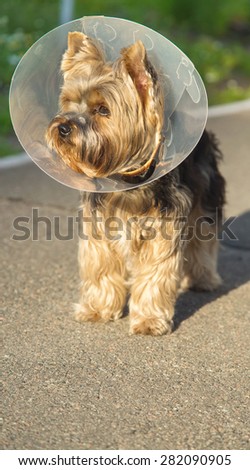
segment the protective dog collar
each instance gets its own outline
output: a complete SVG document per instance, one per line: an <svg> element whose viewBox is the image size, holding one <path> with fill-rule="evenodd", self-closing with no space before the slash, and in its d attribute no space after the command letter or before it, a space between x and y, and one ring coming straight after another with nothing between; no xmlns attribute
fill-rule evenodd
<svg viewBox="0 0 250 470"><path fill-rule="evenodd" d="M26 53L18 65L12 79L10 94L10 110L13 126L22 146L36 164L52 178L74 189L92 192L114 192L132 189L160 178L180 164L191 152L198 142L204 130L207 118L207 97L203 83L193 64L184 53L171 42L155 31L137 23L117 18L94 16L72 21L56 28L39 39ZM164 138L158 158L150 160L140 176L136 174L117 175L107 178L90 178L69 168L55 153L49 150L45 141L45 132L51 120L57 113L62 76L59 72L62 56L66 49L68 33L74 31L80 31L96 39L102 44L107 60L113 62L119 57L121 49L130 45L140 39L146 48L148 57L162 79L165 107L163 134Z"/></svg>

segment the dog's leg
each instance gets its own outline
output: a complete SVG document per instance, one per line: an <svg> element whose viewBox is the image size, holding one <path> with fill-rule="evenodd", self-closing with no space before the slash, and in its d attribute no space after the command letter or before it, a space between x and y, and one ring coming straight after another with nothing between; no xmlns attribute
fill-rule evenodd
<svg viewBox="0 0 250 470"><path fill-rule="evenodd" d="M173 323L174 308L180 281L182 269L183 252L181 238L181 230L169 223L166 231L167 237L157 229L156 239L144 241L135 259L132 276L133 280L131 290L131 296L129 304L130 310L130 333L135 334L139 334L160 335L171 332Z"/></svg>
<svg viewBox="0 0 250 470"><path fill-rule="evenodd" d="M189 288L212 291L218 287L221 283L221 279L217 271L218 241L218 234L221 229L222 221L223 208L225 201L225 181L219 170L219 163L222 157L216 139L212 134L205 131L197 146L189 157L183 163L180 167L181 180L183 184L187 185L193 194L195 203L192 210L189 215L189 219L188 223L189 227L188 241L186 247L184 269L184 277L181 286L182 291Z"/></svg>
<svg viewBox="0 0 250 470"><path fill-rule="evenodd" d="M106 239L98 240L92 239L88 240L80 240L79 249L79 259L81 283L81 294L80 303L76 305L75 316L78 321L101 321L106 322L110 320L115 320L121 317L126 299L127 290L125 283L125 273L124 262L122 258L118 256L111 244Z"/></svg>
<svg viewBox="0 0 250 470"><path fill-rule="evenodd" d="M184 258L184 277L181 283L181 290L185 291L190 288L192 289L199 290L211 291L217 288L222 283L221 278L217 271L217 263L219 243L218 242L218 221L216 221L216 217L202 217L200 216L193 221L190 240L187 242Z"/></svg>

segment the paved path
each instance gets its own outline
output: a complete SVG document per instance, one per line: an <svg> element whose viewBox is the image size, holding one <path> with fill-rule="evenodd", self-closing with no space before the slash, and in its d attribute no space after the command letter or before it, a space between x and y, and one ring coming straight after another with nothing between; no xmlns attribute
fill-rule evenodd
<svg viewBox="0 0 250 470"><path fill-rule="evenodd" d="M4 388L3 447L10 449L249 449L249 358L250 262L249 239L250 214L249 209L249 185L250 111L240 113L209 119L208 127L218 134L225 156L223 170L228 182L228 197L227 216L239 216L231 227L238 233L239 241L223 244L220 255L220 271L225 283L217 293L187 293L179 299L176 310L177 329L170 337L128 337L128 318L106 325L78 324L70 317L71 305L78 297L77 237L72 235L67 217L76 215L78 192L66 188L50 179L31 163L21 167L1 171L0 180L2 249L1 254L1 292L4 332ZM28 219L15 219L19 217L33 218L37 215L49 218L53 222L50 228L47 219L39 223L39 241L26 240L22 241L12 240L23 234L22 225L36 238ZM72 240L57 240L55 236L58 215L60 233ZM45 227L51 232L51 241L44 241Z"/></svg>

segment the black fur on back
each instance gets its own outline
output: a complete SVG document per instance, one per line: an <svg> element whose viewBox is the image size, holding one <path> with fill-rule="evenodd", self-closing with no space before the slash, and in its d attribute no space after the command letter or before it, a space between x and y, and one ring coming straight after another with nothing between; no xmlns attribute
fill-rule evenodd
<svg viewBox="0 0 250 470"><path fill-rule="evenodd" d="M128 191L113 194L120 195L120 199L115 197L113 202L118 205L126 203L129 211L133 214L133 206L135 206L135 200L139 198L143 201L147 200L147 207L145 207L145 211L152 205L159 208L160 211L174 211L181 215L185 214L193 207L199 204L204 214L213 214L217 211L220 218L222 214L222 209L225 202L225 181L218 169L218 165L222 157L215 136L211 133L205 131L197 145L191 153L180 165L170 172L157 180L153 182ZM93 193L86 195L85 196L91 204L92 210L103 207L110 201L110 196L106 193ZM147 195L145 199L145 191Z"/></svg>
<svg viewBox="0 0 250 470"><path fill-rule="evenodd" d="M218 146L217 140L213 134L205 131L197 145L190 155L183 162L178 168L181 184L187 186L193 194L194 199L193 201L194 205L200 201L202 207L205 211L214 213L217 208L219 214L221 214L223 206L225 203L225 181L219 171L218 166L222 158L222 154Z"/></svg>

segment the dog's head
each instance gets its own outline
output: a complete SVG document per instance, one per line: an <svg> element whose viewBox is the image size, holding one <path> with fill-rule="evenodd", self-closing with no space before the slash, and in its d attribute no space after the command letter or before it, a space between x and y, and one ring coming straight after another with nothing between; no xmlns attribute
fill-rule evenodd
<svg viewBox="0 0 250 470"><path fill-rule="evenodd" d="M163 123L163 98L156 71L148 59L143 43L139 40L129 47L122 49L119 58L112 64L107 62L97 42L80 32L70 32L68 36L68 47L62 59L61 68L64 80L60 95L59 113L50 123L46 133L46 139L50 148L55 150L69 167L90 177L105 177L118 173L125 174L140 168L151 160L159 145Z"/></svg>

